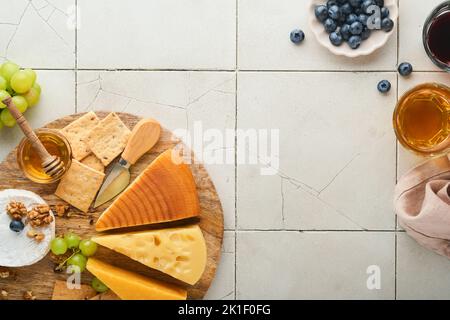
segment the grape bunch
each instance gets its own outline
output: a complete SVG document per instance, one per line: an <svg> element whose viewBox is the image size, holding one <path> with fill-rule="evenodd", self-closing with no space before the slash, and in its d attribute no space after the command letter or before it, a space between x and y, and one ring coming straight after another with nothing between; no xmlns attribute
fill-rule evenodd
<svg viewBox="0 0 450 320"><path fill-rule="evenodd" d="M29 107L36 105L39 101L41 92L41 87L36 81L37 76L35 71L31 69L22 69L16 64L10 61L8 61L0 65L0 130L3 126L12 127L17 123L6 107L7 106L1 102L8 97L12 97L12 100L20 112L25 113Z"/></svg>
<svg viewBox="0 0 450 320"><path fill-rule="evenodd" d="M58 271L62 269L67 266L77 267L72 269L76 272L82 272L85 270L87 262L87 258L94 255L97 250L97 244L90 239L86 239L82 240L79 236L71 232L67 232L63 237L57 237L52 240L50 248L53 254L57 256L65 255L69 251L71 254L62 262L56 268Z"/></svg>

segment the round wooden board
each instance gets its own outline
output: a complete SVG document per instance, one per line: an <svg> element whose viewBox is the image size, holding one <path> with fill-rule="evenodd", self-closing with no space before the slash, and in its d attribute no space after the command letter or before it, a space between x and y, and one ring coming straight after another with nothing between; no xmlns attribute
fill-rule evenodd
<svg viewBox="0 0 450 320"><path fill-rule="evenodd" d="M199 223L202 230L207 244L208 258L207 266L201 280L194 286L189 286L160 272L149 268L124 256L100 247L95 257L111 264L154 278L173 283L186 288L188 292L188 299L200 299L204 297L214 277L219 262L223 237L223 213L220 201L214 186L206 170L202 164L194 163L190 165L196 182L201 208L200 218L171 223L144 227L146 229ZM45 259L34 265L28 267L9 269L12 274L9 278L0 279L0 289L6 290L9 294L8 299L22 299L23 293L28 290L32 290L37 299L51 299L54 284L56 280L65 280L68 275L63 273L57 273L53 272L55 265L54 259L50 253ZM0 165L0 190L7 189L23 189L35 192L51 205L64 202L54 195L57 184L47 185L36 184L24 177L16 162L16 150L13 150ZM72 214L70 218L56 218L56 234L62 234L67 231L72 230L81 236L87 238L97 234L94 227L96 220L111 202L110 202L86 214L72 207L69 209ZM181 144L180 140L173 136L170 131L163 129L160 141L131 168L132 180L155 159L163 151ZM48 128L61 129L83 114L76 114L56 120L45 126ZM117 113L125 124L131 129L141 118L132 114L122 113ZM82 276L82 283L90 283L91 275L85 271ZM99 118L103 118L110 112L95 112ZM108 173L109 168L104 172Z"/></svg>

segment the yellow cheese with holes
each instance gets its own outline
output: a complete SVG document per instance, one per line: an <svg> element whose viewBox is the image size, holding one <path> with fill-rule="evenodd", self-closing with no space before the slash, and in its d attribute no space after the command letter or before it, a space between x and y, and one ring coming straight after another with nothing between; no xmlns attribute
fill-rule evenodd
<svg viewBox="0 0 450 320"><path fill-rule="evenodd" d="M87 265L87 270L100 280L122 300L185 300L187 297L187 291L176 286L152 279L143 276L114 266L108 264L94 258L89 258Z"/></svg>
<svg viewBox="0 0 450 320"><path fill-rule="evenodd" d="M100 245L125 255L147 266L158 270L180 280L192 285L196 283L201 277L205 269L207 258L207 253L205 241L201 230L197 224L193 226L174 228L136 232L121 234L116 234L93 237L92 240Z"/></svg>

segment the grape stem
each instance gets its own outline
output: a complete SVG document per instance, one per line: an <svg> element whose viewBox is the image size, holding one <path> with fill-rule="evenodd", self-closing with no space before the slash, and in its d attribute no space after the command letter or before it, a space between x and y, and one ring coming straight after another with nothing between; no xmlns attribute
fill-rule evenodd
<svg viewBox="0 0 450 320"><path fill-rule="evenodd" d="M68 260L70 259L76 254L80 252L80 249L75 249L71 255L58 265L55 269L56 271L60 271L63 270L64 267Z"/></svg>

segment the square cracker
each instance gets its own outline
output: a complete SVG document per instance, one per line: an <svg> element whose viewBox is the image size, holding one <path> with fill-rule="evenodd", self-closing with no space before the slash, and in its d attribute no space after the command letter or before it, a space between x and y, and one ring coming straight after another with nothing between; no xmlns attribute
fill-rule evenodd
<svg viewBox="0 0 450 320"><path fill-rule="evenodd" d="M88 145L91 150L100 160L105 167L123 151L126 145L131 132L115 113L110 113L109 115L99 122L95 128L89 133L86 140Z"/></svg>
<svg viewBox="0 0 450 320"><path fill-rule="evenodd" d="M59 197L68 203L82 211L87 213L90 206L102 184L105 176L104 173L99 172L83 164L76 160L73 160L68 172L64 175L56 190L55 195Z"/></svg>
<svg viewBox="0 0 450 320"><path fill-rule="evenodd" d="M89 133L100 121L94 112L89 112L84 115L71 123L60 131L67 139L71 145L73 157L78 160L81 160L91 153L86 141L87 136Z"/></svg>
<svg viewBox="0 0 450 320"><path fill-rule="evenodd" d="M81 163L93 169L103 173L105 169L104 165L102 163L95 155L91 153L91 154L86 157L82 160L81 159Z"/></svg>

